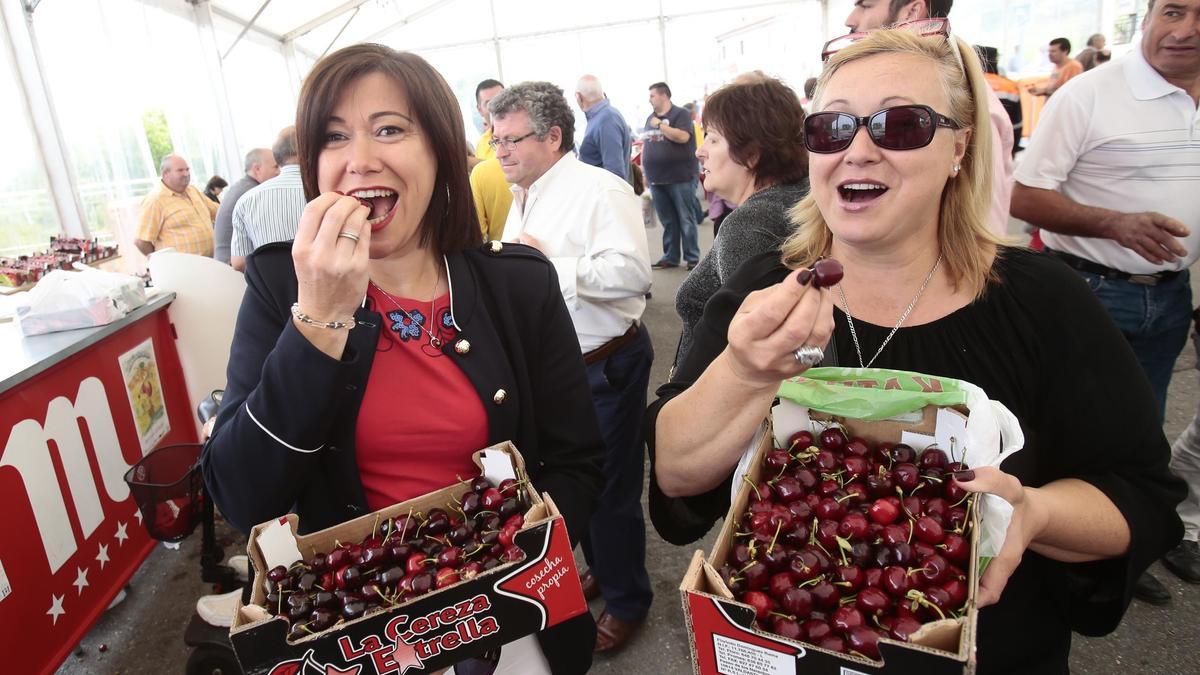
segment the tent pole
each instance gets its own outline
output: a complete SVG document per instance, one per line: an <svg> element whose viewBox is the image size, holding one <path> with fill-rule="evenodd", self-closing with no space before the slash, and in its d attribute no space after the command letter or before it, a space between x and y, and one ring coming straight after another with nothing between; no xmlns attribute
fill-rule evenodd
<svg viewBox="0 0 1200 675"><path fill-rule="evenodd" d="M20 88L27 115L33 129L35 142L47 175L51 197L63 232L66 236L87 237L89 233L74 174L44 71L32 21L32 7L26 8L25 3L0 1L0 33L7 35L11 58L15 68L16 84Z"/></svg>

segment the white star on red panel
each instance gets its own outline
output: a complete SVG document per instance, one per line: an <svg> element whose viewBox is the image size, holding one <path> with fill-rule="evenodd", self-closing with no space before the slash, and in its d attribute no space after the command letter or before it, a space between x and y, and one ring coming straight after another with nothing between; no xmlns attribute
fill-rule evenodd
<svg viewBox="0 0 1200 675"><path fill-rule="evenodd" d="M100 543L99 547L99 551L95 559L100 562L101 569L103 569L105 565L110 559L108 555L108 546Z"/></svg>
<svg viewBox="0 0 1200 675"><path fill-rule="evenodd" d="M123 522L118 522L117 531L115 537L119 542L119 546L123 544L125 540L129 538L129 535L127 533L127 523Z"/></svg>
<svg viewBox="0 0 1200 675"><path fill-rule="evenodd" d="M52 606L46 613L47 615L51 615L53 623L55 626L59 616L66 613L63 604L66 596L57 596L52 594Z"/></svg>
<svg viewBox="0 0 1200 675"><path fill-rule="evenodd" d="M83 588L89 585L87 578L88 570L87 568L77 568L77 575L76 580L71 584L77 587L77 594L81 595Z"/></svg>
<svg viewBox="0 0 1200 675"><path fill-rule="evenodd" d="M144 523L143 522L143 517L142 513L140 509L136 509L134 514L140 524Z"/></svg>

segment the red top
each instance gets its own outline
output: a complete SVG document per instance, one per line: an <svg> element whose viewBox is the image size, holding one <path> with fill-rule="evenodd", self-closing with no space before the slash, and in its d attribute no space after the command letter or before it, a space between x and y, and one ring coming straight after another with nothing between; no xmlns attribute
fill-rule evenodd
<svg viewBox="0 0 1200 675"><path fill-rule="evenodd" d="M455 363L456 356L446 355L431 346L427 327L445 343L453 345L457 332L450 317L448 294L434 300L432 327L428 319L432 303L395 298L399 305L371 285L367 293L370 303L383 317L379 341L356 424L356 457L369 508L377 510L450 485L460 477L469 478L479 473L470 456L488 444L488 425L484 406L471 382Z"/></svg>

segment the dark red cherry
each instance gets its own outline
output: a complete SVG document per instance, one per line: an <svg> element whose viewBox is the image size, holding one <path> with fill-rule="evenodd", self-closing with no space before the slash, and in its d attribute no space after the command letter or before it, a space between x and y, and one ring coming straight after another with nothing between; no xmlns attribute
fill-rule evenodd
<svg viewBox="0 0 1200 675"><path fill-rule="evenodd" d="M813 288L822 288L835 285L842 280L844 273L843 267L841 263L835 259L831 258L824 258L817 261L811 269L813 274L812 281Z"/></svg>
<svg viewBox="0 0 1200 675"><path fill-rule="evenodd" d="M791 615L801 619L808 617L812 611L813 607L813 600L809 591L802 588L793 587L787 590L780 599L780 604L784 611Z"/></svg>
<svg viewBox="0 0 1200 675"><path fill-rule="evenodd" d="M935 468L943 470L949 462L945 453L938 448L930 447L921 453L918 459L918 465L922 470L933 469Z"/></svg>
<svg viewBox="0 0 1200 675"><path fill-rule="evenodd" d="M759 622L764 622L775 607L775 603L769 596L762 592L756 591L749 591L743 596L742 601L749 605L754 609L756 618Z"/></svg>
<svg viewBox="0 0 1200 675"><path fill-rule="evenodd" d="M877 630L868 626L859 626L851 629L845 634L846 647L849 652L857 653L871 659L880 659L878 641L881 636Z"/></svg>
<svg viewBox="0 0 1200 675"><path fill-rule="evenodd" d="M821 448L825 450L836 451L840 452L845 449L848 439L845 432L841 427L831 426L821 431L819 438Z"/></svg>
<svg viewBox="0 0 1200 675"><path fill-rule="evenodd" d="M788 440L787 449L792 450L804 450L814 445L814 437L812 433L806 430L801 430L794 433Z"/></svg>
<svg viewBox="0 0 1200 675"><path fill-rule="evenodd" d="M916 451L910 446L906 444L900 443L891 447L891 457L893 462L898 463L915 463L917 456Z"/></svg>

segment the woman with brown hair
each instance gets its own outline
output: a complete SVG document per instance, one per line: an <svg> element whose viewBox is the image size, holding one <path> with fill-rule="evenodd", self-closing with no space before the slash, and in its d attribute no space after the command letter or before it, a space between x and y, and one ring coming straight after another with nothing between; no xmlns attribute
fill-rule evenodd
<svg viewBox="0 0 1200 675"><path fill-rule="evenodd" d="M587 525L602 484L600 462L602 445L577 340L552 265L534 249L512 244L483 246L467 178L463 124L455 98L443 78L422 58L378 45L359 45L342 49L317 63L302 88L296 122L301 170L308 203L294 241L262 247L247 259L246 288L228 364L228 382L218 420L202 460L207 487L226 518L242 530L290 511L298 513L303 531L314 531L434 490L476 473L471 453L494 443L512 439L522 453L535 489L550 493L564 516L573 543ZM584 672L590 664L596 628L587 613L522 642L521 672Z"/></svg>
<svg viewBox="0 0 1200 675"><path fill-rule="evenodd" d="M706 306L690 351L648 412L652 464L650 514L658 533L678 545L701 537L727 509L737 461L769 412L781 380L800 374L830 354L838 365L911 370L973 382L1016 414L1027 444L999 467L981 467L953 475L966 491L994 493L1013 505L1013 516L1005 540L979 580L978 673L1067 673L1072 631L1101 636L1118 626L1139 573L1180 538L1181 526L1173 507L1184 495L1184 485L1167 470L1169 454L1149 384L1117 328L1086 285L1062 262L1030 251L999 246L984 224L991 182L989 129L985 83L975 52L951 35L944 19L858 37L827 61L805 129L812 192L791 211L797 230L779 251L749 259ZM831 288L814 288L808 267L823 255L843 262L845 277Z"/></svg>
<svg viewBox="0 0 1200 675"><path fill-rule="evenodd" d="M698 322L708 299L727 281L746 259L777 248L793 229L786 212L807 193L807 159L802 140L804 112L794 91L777 79L750 72L712 94L705 103L703 119L705 142L695 153L700 162L704 189L737 206L724 220L711 248L681 285L676 297L676 309L684 323L674 363L678 365L691 347L693 326Z"/></svg>

